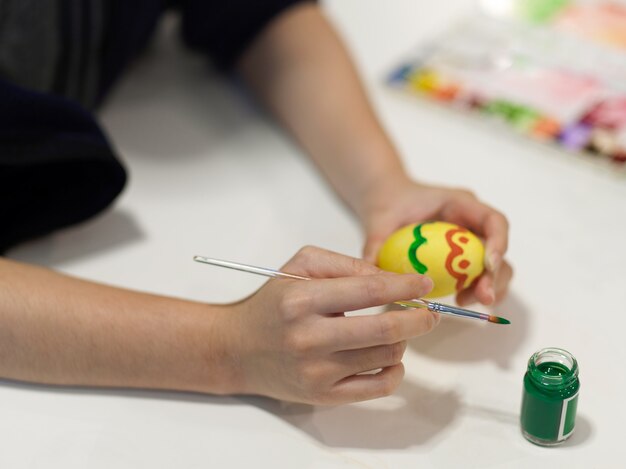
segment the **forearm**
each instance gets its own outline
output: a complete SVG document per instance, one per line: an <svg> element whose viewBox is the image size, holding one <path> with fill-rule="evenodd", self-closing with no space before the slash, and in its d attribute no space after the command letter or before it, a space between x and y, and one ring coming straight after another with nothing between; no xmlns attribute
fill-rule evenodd
<svg viewBox="0 0 626 469"><path fill-rule="evenodd" d="M218 322L227 319L227 308L119 289L80 280L40 268L0 259L0 376L9 379L64 385L153 388L222 393L232 392L237 378L223 338L218 333Z"/></svg>
<svg viewBox="0 0 626 469"><path fill-rule="evenodd" d="M276 20L249 49L240 62L239 69L251 87L295 137L315 161L337 192L358 215L362 216L367 202L367 195L379 186L406 177L403 167L392 144L376 118L354 67L341 41L318 7L309 5L295 8Z"/></svg>

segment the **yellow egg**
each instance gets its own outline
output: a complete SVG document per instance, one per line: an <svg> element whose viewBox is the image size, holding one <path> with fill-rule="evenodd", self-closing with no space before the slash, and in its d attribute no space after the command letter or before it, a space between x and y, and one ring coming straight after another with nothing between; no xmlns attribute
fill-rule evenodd
<svg viewBox="0 0 626 469"><path fill-rule="evenodd" d="M384 270L400 273L418 273L426 275L434 281L434 289L424 298L435 298L448 295L468 287L483 271L484 246L479 238L469 230L458 225L445 222L434 221L405 226L392 234L385 242L378 254L378 266Z"/></svg>

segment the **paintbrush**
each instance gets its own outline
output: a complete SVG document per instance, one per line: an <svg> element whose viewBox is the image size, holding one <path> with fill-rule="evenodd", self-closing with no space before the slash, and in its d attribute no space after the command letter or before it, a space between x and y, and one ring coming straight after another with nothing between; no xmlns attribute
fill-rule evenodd
<svg viewBox="0 0 626 469"><path fill-rule="evenodd" d="M510 324L510 321L504 318L492 315L481 313L466 309L421 299L412 299L393 302L404 307L426 309L433 312L449 315L481 320L496 324ZM273 278L285 278L301 280L313 280L309 277L301 276L272 269L243 264L230 261L222 260L200 256L194 256L193 260L197 262L216 266L223 267Z"/></svg>

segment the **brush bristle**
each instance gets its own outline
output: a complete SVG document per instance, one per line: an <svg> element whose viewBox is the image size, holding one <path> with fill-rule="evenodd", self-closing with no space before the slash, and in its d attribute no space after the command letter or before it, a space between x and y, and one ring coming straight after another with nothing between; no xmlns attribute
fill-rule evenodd
<svg viewBox="0 0 626 469"><path fill-rule="evenodd" d="M488 320L490 322L498 324L502 324L507 325L505 324L510 324L510 321L504 318L496 316L490 316Z"/></svg>

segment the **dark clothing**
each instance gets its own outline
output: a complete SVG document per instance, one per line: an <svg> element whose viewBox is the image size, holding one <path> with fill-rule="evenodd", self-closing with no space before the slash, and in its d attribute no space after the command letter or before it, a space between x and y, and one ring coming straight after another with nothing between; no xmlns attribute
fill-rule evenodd
<svg viewBox="0 0 626 469"><path fill-rule="evenodd" d="M122 73L147 44L163 12L170 7L180 11L182 37L188 46L207 55L219 70L228 70L256 36L270 21L292 5L304 0L0 0L0 252L24 240L43 235L62 227L82 221L105 208L123 189L126 179L125 170L94 118L87 110L97 107Z"/></svg>

